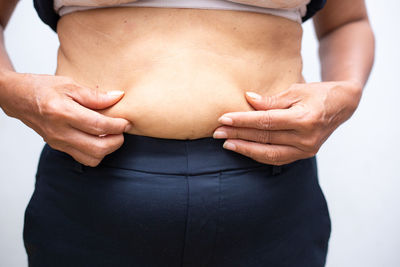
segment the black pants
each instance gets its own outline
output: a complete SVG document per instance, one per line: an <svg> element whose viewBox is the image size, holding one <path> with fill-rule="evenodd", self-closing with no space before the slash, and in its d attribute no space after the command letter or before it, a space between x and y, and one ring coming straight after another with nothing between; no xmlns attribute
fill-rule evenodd
<svg viewBox="0 0 400 267"><path fill-rule="evenodd" d="M26 209L23 236L30 267L91 267L110 266L114 267L136 266L145 267L184 266L231 267L236 266L255 267L259 266L322 267L325 263L331 227L327 205L319 184L315 157L297 161L280 167L259 163L247 157L222 148L223 140L209 137L191 140L164 139L126 134L124 146L106 157L98 167L92 168L81 165L68 155L45 146L42 152L37 173L34 192Z"/></svg>

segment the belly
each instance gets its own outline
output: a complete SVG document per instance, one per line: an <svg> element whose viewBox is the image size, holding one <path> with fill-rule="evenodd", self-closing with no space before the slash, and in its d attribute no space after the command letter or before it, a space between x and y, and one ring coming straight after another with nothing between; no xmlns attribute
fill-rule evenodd
<svg viewBox="0 0 400 267"><path fill-rule="evenodd" d="M113 106L100 112L112 117L121 117L130 121L133 126L129 133L162 138L185 139L193 139L212 136L213 131L220 125L217 120L224 112L249 111L254 110L246 101L244 93L249 90L266 96L286 89L293 83L303 81L302 74L301 45L302 27L297 23L280 17L250 12L190 9L150 8L106 8L68 14L60 19L58 26L58 34L60 42L56 75L70 76L81 84L101 91L120 90L125 91L125 97Z"/></svg>

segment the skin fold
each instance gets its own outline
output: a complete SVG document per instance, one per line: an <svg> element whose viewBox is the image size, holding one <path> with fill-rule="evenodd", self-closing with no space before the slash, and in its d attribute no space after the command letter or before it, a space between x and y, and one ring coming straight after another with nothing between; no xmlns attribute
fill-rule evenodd
<svg viewBox="0 0 400 267"><path fill-rule="evenodd" d="M159 8L106 8L72 13L60 18L57 30L60 44L55 75L16 74L9 60L2 41L0 47L0 106L8 115L19 119L40 134L53 148L66 152L85 165L96 166L104 156L116 150L123 144L123 132L162 138L193 139L212 136L227 139L223 148L230 149L264 163L279 165L314 155L333 131L351 116L357 107L374 59L374 38L369 23L364 1L329 0L324 9L313 18L319 42L323 81L318 83L305 83L302 74L301 42L302 34L301 24L273 15L237 11ZM0 21L4 29L17 1L4 1L0 2ZM253 98L245 92L256 93L259 97Z"/></svg>
<svg viewBox="0 0 400 267"><path fill-rule="evenodd" d="M57 75L72 77L80 84L103 91L120 90L125 92L124 98L114 106L101 112L109 116L126 118L134 125L128 133L164 138L185 139L193 139L212 136L213 131L219 124L217 120L224 112L254 110L247 102L243 95L246 89L265 95L284 90L291 84L302 80L302 65L300 51L302 30L300 24L279 17L255 13L213 10L149 8L114 8L110 9L94 10L69 14L61 19L57 28L60 41L58 60Z"/></svg>

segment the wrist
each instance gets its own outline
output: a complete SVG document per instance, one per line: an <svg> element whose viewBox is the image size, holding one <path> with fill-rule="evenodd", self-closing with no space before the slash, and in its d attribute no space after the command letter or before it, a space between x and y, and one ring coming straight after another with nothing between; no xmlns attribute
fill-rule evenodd
<svg viewBox="0 0 400 267"><path fill-rule="evenodd" d="M335 86L335 89L338 90L342 100L342 106L344 109L344 114L347 114L344 119L346 120L350 118L353 114L357 108L360 102L362 94L363 88L363 87L362 83L356 80L342 80L344 81L339 81L337 82L339 86Z"/></svg>
<svg viewBox="0 0 400 267"><path fill-rule="evenodd" d="M335 91L339 91L342 95L347 97L345 98L351 99L358 103L361 97L363 90L363 83L357 80L353 79L347 79L345 80L336 80L324 81L323 83L331 84L333 89L335 89Z"/></svg>
<svg viewBox="0 0 400 267"><path fill-rule="evenodd" d="M343 81L343 83L354 96L361 96L363 89L364 86L363 83L358 80L354 79L351 79Z"/></svg>
<svg viewBox="0 0 400 267"><path fill-rule="evenodd" d="M7 104L11 102L10 99L14 97L12 96L15 92L17 87L16 84L23 74L8 70L0 70L0 107L7 115L12 116L7 108Z"/></svg>

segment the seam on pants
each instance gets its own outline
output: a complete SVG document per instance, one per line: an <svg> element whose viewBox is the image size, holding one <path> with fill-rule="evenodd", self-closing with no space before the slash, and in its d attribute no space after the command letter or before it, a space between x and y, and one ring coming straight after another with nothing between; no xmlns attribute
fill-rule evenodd
<svg viewBox="0 0 400 267"><path fill-rule="evenodd" d="M218 196L217 215L216 230L214 240L212 254L208 263L207 262L207 266L212 264L214 260L215 255L216 245L219 235L219 230L221 215L221 181L222 171L220 171L218 177Z"/></svg>
<svg viewBox="0 0 400 267"><path fill-rule="evenodd" d="M184 232L183 245L181 257L181 267L185 266L184 265L185 251L187 234L188 230L188 225L189 207L189 200L190 194L189 189L188 164L188 153L187 144L185 141L185 145L186 163L186 174L185 174L187 189L186 208L186 212L185 227Z"/></svg>

